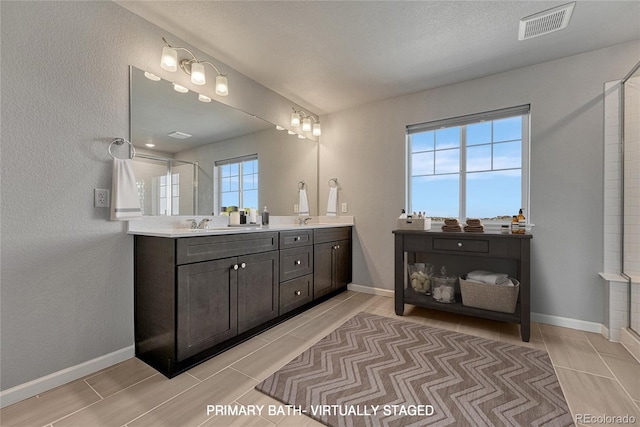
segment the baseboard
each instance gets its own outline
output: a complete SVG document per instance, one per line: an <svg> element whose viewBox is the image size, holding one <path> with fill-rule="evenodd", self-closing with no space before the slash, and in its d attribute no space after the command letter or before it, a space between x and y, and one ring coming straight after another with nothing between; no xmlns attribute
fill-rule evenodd
<svg viewBox="0 0 640 427"><path fill-rule="evenodd" d="M589 332L602 333L603 324L576 319L531 312L531 321L541 323L557 326L580 330Z"/></svg>
<svg viewBox="0 0 640 427"><path fill-rule="evenodd" d="M4 407L39 394L83 377L131 358L135 355L134 345L119 350L62 370L53 373L6 390L0 391L0 408Z"/></svg>
<svg viewBox="0 0 640 427"><path fill-rule="evenodd" d="M351 283L347 285L347 289L352 291L370 294L382 296L387 297L394 297L395 294L393 290L378 288Z"/></svg>

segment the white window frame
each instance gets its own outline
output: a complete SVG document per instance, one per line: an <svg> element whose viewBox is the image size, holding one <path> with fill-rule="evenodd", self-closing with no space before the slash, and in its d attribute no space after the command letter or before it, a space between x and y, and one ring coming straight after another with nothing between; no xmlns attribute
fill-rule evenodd
<svg viewBox="0 0 640 427"><path fill-rule="evenodd" d="M243 162L254 160L258 161L258 154L251 154L251 155L216 161L214 167L214 179L216 183L214 187L215 194L214 195L214 212L220 212L222 207L222 184L221 180L222 178L219 167L233 164L238 164L239 170L239 204L238 209L244 209L243 190ZM259 191L260 181L258 181L258 189ZM259 207L260 202L258 199L258 205L256 209ZM258 171L260 170L258 163Z"/></svg>
<svg viewBox="0 0 640 427"><path fill-rule="evenodd" d="M525 212L527 224L531 224L530 210L530 104L480 113L411 125L406 126L405 156L406 164L405 206L408 212L412 212L411 188L412 182L412 155L410 134L432 131L444 128L461 127L460 158L460 166L458 174L460 178L459 205L459 219L462 221L466 220L466 175L470 172L466 172L466 126L485 121L493 121L518 116L522 116L521 202L521 206ZM509 221L490 221L494 224L502 224Z"/></svg>

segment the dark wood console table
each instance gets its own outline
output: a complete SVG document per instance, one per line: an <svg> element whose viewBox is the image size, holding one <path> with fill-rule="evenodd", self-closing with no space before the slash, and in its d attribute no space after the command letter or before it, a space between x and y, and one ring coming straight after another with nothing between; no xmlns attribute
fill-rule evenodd
<svg viewBox="0 0 640 427"><path fill-rule="evenodd" d="M530 243L532 236L527 234L477 233L401 230L395 230L395 269L394 273L395 287L395 311L397 315L404 315L404 304L411 304L422 307L511 323L520 323L522 340L528 342L530 338ZM464 306L458 288L455 303L447 304L436 302L431 296L422 294L413 290L408 282L407 264L422 262L434 265L435 274L439 272L441 266L446 266L448 275L460 276L474 270L485 270L506 273L520 281L520 289L515 313L504 313Z"/></svg>

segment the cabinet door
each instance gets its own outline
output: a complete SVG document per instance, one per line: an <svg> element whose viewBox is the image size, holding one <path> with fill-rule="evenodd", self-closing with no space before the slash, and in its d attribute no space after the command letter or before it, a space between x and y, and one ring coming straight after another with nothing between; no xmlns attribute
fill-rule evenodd
<svg viewBox="0 0 640 427"><path fill-rule="evenodd" d="M235 257L225 259L186 265L178 266L177 307L177 360L179 361L198 353L237 335L237 275L233 267L237 261Z"/></svg>
<svg viewBox="0 0 640 427"><path fill-rule="evenodd" d="M352 278L351 255L351 240L341 240L336 243L334 262L335 274L334 278L335 284L335 289L347 286L347 284L351 282Z"/></svg>
<svg viewBox="0 0 640 427"><path fill-rule="evenodd" d="M261 324L278 316L279 298L279 255L277 251L238 257L238 332L241 333Z"/></svg>
<svg viewBox="0 0 640 427"><path fill-rule="evenodd" d="M332 242L314 245L314 299L320 297L329 293L335 289L334 282L334 272L333 261L335 248L334 250L335 243Z"/></svg>

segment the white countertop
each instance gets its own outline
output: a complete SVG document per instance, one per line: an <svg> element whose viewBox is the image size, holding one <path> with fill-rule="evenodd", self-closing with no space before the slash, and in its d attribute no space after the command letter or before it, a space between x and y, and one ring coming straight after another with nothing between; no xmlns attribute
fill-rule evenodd
<svg viewBox="0 0 640 427"><path fill-rule="evenodd" d="M179 237L194 237L216 235L234 234L264 232L303 230L326 228L345 227L351 227L354 223L344 223L337 222L333 223L311 223L307 225L285 224L281 224L265 226L253 226L249 225L243 226L228 226L214 227L207 229L169 228L129 230L127 234L160 237L174 238Z"/></svg>

